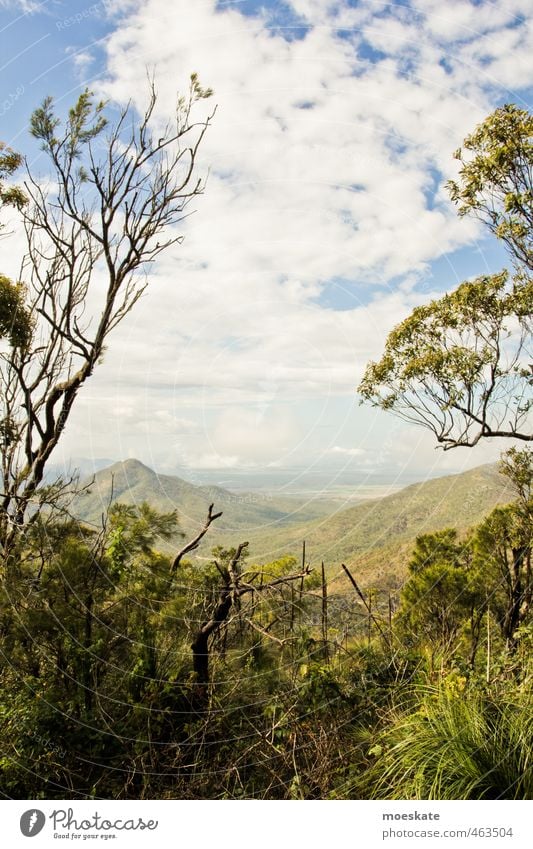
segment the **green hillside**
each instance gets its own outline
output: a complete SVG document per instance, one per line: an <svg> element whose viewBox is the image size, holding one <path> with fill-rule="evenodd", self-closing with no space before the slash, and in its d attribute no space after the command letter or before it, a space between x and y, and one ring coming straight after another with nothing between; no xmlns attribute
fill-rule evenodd
<svg viewBox="0 0 533 849"><path fill-rule="evenodd" d="M234 493L217 486L196 486L176 476L158 474L134 458L112 465L96 473L91 480L84 483L89 488L76 497L71 507L72 513L88 523L99 525L102 515L111 503L119 502L135 505L145 501L160 512L178 511L180 528L187 534L197 531L204 523L209 504L214 503L216 508L223 511L223 516L216 522L209 545L217 544L213 536L235 539L235 535L241 537L243 533L253 537L270 533L292 524L299 524L329 516L335 508L335 502L317 498L278 497L265 493Z"/></svg>
<svg viewBox="0 0 533 849"><path fill-rule="evenodd" d="M353 506L327 518L316 520L296 529L287 530L281 535L271 535L269 543L273 550L279 545L294 550L305 539L310 560L323 560L328 564L357 561L374 551L384 549L394 553L401 544L414 539L419 534L447 527L466 528L479 522L496 504L509 502L512 498L508 481L499 474L495 465L485 465L463 473L411 485L389 496Z"/></svg>
<svg viewBox="0 0 533 849"><path fill-rule="evenodd" d="M262 493L232 493L220 487L196 486L174 476L158 474L135 459L110 466L96 474L88 492L77 496L72 508L75 515L88 522L98 525L107 506L114 501L136 504L146 501L160 511L178 510L181 529L190 537L202 526L208 506L212 501L223 514L206 537L198 552L198 557L207 557L213 545L234 545L245 540L250 542L250 557L257 562L268 562L286 554L301 555L303 539L306 543L307 558L313 566L324 559L331 577L336 576L342 561L354 567L363 582L387 585L400 584L405 572L405 564L414 539L418 534L451 526L462 530L477 523L497 504L509 501L512 497L506 479L500 476L495 465L484 465L473 470L412 485L386 497L363 502L349 508L340 508L338 502L318 499L311 500L272 496Z"/></svg>

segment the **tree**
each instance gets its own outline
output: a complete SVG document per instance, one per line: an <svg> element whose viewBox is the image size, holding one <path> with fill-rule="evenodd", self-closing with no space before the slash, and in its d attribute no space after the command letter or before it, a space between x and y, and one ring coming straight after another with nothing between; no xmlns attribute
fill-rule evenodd
<svg viewBox="0 0 533 849"><path fill-rule="evenodd" d="M448 186L452 200L457 204L459 216L473 215L486 224L491 232L504 242L518 264L533 271L532 229L533 218L532 166L533 162L533 116L513 104L508 104L496 110L464 140L463 147L456 151L455 156L462 164L458 181L449 181Z"/></svg>
<svg viewBox="0 0 533 849"><path fill-rule="evenodd" d="M529 619L533 602L532 560L533 538L533 453L529 449L519 450L513 447L503 454L499 465L500 473L509 479L517 496L517 500L506 506L496 508L477 529L475 543L475 560L485 572L488 583L492 582L491 594L494 600L492 604L497 616L507 647L513 650L517 647L517 631Z"/></svg>
<svg viewBox="0 0 533 849"><path fill-rule="evenodd" d="M24 347L30 341L32 323L30 316L25 306L25 291L22 283L15 283L0 273L0 340L7 338L11 347ZM23 161L21 155L6 147L4 143L0 142L0 207L13 207L21 211L29 200L19 186L5 185L5 178L10 177L17 171ZM0 225L0 233L4 226Z"/></svg>
<svg viewBox="0 0 533 849"><path fill-rule="evenodd" d="M2 142L0 142L0 206L11 206L20 210L27 204L27 198L23 191L19 187L11 185L6 186L4 182L6 177L9 178L18 170L22 163L22 156L9 148Z"/></svg>
<svg viewBox="0 0 533 849"><path fill-rule="evenodd" d="M491 606L495 612L508 649L513 650L517 647L517 633L520 626L528 620L531 608L533 590L531 576L531 555L533 543L533 525L530 515L526 515L517 502L504 507L497 507L477 529L475 543L476 555L475 560L484 571L486 580L493 584Z"/></svg>
<svg viewBox="0 0 533 849"><path fill-rule="evenodd" d="M529 280L519 283L510 280L507 271L462 283L456 290L440 299L419 307L389 334L381 361L368 364L359 389L362 398L383 409L392 411L405 420L429 429L445 450L459 446L473 446L485 437L512 437L529 442L533 436L528 418L533 403L531 370L529 366L533 304L533 283Z"/></svg>
<svg viewBox="0 0 533 849"><path fill-rule="evenodd" d="M533 282L530 277L531 263L532 184L533 148L531 141L533 122L529 114L511 105L495 111L465 142L465 149L474 155L466 160L461 149L455 154L463 164L459 182L449 182L451 197L459 206L459 215L473 214L486 223L492 233L504 242L512 256L515 267L513 275L505 271L464 282L455 291L418 308L389 334L381 361L368 363L359 390L362 400L395 413L406 420L429 429L445 450L459 446L474 446L484 437L511 437L531 442L533 435L529 415L533 404L531 352L533 301Z"/></svg>
<svg viewBox="0 0 533 849"><path fill-rule="evenodd" d="M500 473L509 479L514 489L520 503L525 510L529 511L533 510L533 453L530 449L526 448L522 450L513 447L503 453L500 460L499 469Z"/></svg>
<svg viewBox="0 0 533 849"><path fill-rule="evenodd" d="M196 102L211 95L192 74L188 94L178 99L174 117L163 130L156 127L156 91L151 82L147 109L138 122L128 105L113 127L108 127L104 103L96 103L90 91L84 91L62 125L50 97L32 114L31 132L41 143L52 169L53 189L49 190L45 182L29 173L24 187L30 202L22 207L27 244L22 276L26 278L23 310L34 320L30 341L23 345L15 344L0 353L0 418L3 439L2 468L3 489L0 520L0 544L6 556L18 538L20 529L37 514L47 491L41 486L47 463L62 434L79 391L101 359L110 335L135 305L147 286L146 273L155 259L170 246L184 239L172 228L186 217L191 200L203 191L203 182L195 176L198 150L213 115L194 123L192 113ZM98 145L107 127L104 147Z"/></svg>
<svg viewBox="0 0 533 849"><path fill-rule="evenodd" d="M232 610L236 610L239 618L260 634L281 645L283 641L274 636L270 631L253 621L255 596L266 596L287 586L296 581L301 581L309 575L311 571L307 565L300 571L275 577L267 582L263 580L264 574L262 569L242 571L242 563L246 555L248 542L243 542L235 549L224 550L220 549L215 550L217 557L214 564L222 580L217 589L216 595L210 606L205 619L196 630L191 647L193 655L193 670L196 674L200 696L205 695L205 687L209 682L209 667L210 641L228 619ZM251 599L246 609L242 609L243 600L247 598Z"/></svg>
<svg viewBox="0 0 533 849"><path fill-rule="evenodd" d="M33 324L31 316L25 304L26 291L22 283L15 283L0 273L0 339L6 339L12 349L27 349L31 341Z"/></svg>
<svg viewBox="0 0 533 849"><path fill-rule="evenodd" d="M479 636L479 628L485 605L483 601L479 576L471 567L471 541L459 542L455 529L446 529L438 532L417 537L409 568L410 576L402 590L398 621L407 633L449 651L453 647L459 632L467 622L471 626L472 647L471 656L475 656L475 650Z"/></svg>

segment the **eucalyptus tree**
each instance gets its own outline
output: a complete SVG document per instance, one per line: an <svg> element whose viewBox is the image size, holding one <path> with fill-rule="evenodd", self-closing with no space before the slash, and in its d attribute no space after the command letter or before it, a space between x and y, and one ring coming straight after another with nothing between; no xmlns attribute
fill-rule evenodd
<svg viewBox="0 0 533 849"><path fill-rule="evenodd" d="M533 158L533 116L527 111L519 108L513 104L507 104L493 111L463 142L463 146L455 152L455 157L461 164L458 180L448 182L451 199L457 206L459 216L472 216L482 221L497 238L503 241L518 266L533 271L533 248L532 243L533 209L532 174Z"/></svg>
<svg viewBox="0 0 533 849"><path fill-rule="evenodd" d="M388 335L381 360L368 364L359 389L362 399L396 414L404 420L428 428L445 450L460 446L473 446L486 437L510 437L525 441L533 440L530 416L533 402L531 359L531 337L533 306L533 282L528 279L519 283L503 271L497 274L485 275L463 283L455 290L439 299L418 307Z"/></svg>
<svg viewBox="0 0 533 849"><path fill-rule="evenodd" d="M455 155L462 165L458 179L448 184L452 200L458 205L459 216L471 215L483 221L492 233L506 245L513 262L513 273L506 270L463 282L457 289L430 303L419 307L389 334L381 360L367 365L359 390L362 400L395 413L406 420L429 429L444 450L460 446L471 446L488 437L510 437L524 441L532 441L533 368L532 333L533 296L531 236L533 213L532 173L533 169L533 120L530 114L511 104L495 111L467 139Z"/></svg>
<svg viewBox="0 0 533 849"><path fill-rule="evenodd" d="M79 391L101 360L112 333L136 304L147 286L147 273L161 253L184 238L177 225L189 214L190 203L204 190L204 182L197 175L197 154L214 113L195 120L197 102L212 95L192 74L187 94L178 98L173 116L163 127L156 116L156 89L151 81L146 111L139 117L129 103L112 126L106 119L106 106L85 89L62 123L50 97L31 116L31 133L40 142L51 170L44 178L28 173L24 186L28 202L20 207L26 233L26 250L21 275L25 286L19 290L21 307L32 320L31 332L22 340L10 339L0 353L0 421L2 440L2 492L0 523L0 543L6 556L22 529L50 496L50 489L42 486L46 465L64 430Z"/></svg>
<svg viewBox="0 0 533 849"><path fill-rule="evenodd" d="M24 304L25 292L22 284L14 282L4 275L0 273L0 340L6 339L13 348L25 344L31 333L31 318ZM0 209L4 207L11 207L21 211L27 203L27 197L20 187L7 182L22 165L22 156L9 148L4 143L0 141ZM6 236L2 232L6 225L2 223L0 227L0 234Z"/></svg>

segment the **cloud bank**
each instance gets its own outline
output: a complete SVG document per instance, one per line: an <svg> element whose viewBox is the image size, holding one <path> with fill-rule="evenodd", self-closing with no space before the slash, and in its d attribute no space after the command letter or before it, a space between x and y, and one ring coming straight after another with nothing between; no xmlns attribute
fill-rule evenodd
<svg viewBox="0 0 533 849"><path fill-rule="evenodd" d="M146 68L154 70L159 94L158 116L163 124L192 70L215 91L216 114L201 151L201 166L209 175L207 189L185 227L185 243L164 255L153 272L148 294L114 339L104 365L81 401L81 409L69 435L71 448L85 429L93 434L95 453L136 453L160 465L166 459L199 467L302 462L334 452L354 460L368 450L382 462L394 463L393 445L386 456L375 444L386 427L373 411L360 411L354 403L354 389L368 359L378 357L388 331L416 305L454 285L462 275L460 248L479 250L480 273L487 269L481 232L474 223L458 219L442 185L457 172L452 154L463 137L499 103L520 98L533 79L531 24L526 1L487 2L420 0L404 3L297 0L270 3L148 0L114 4L115 29L107 40L107 64L99 86L117 107L131 99L142 110L146 92ZM103 410L132 410L134 415L117 414L113 439L96 425ZM450 274L445 280L432 275L432 262L447 256ZM398 448L397 462L408 462Z"/></svg>

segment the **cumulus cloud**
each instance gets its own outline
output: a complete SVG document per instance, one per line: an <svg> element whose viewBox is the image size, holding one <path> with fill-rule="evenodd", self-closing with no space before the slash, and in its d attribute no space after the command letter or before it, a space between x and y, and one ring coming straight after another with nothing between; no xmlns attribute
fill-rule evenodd
<svg viewBox="0 0 533 849"><path fill-rule="evenodd" d="M159 92L158 120L164 122L192 70L214 90L218 109L201 151L201 168L210 170L206 193L185 225L185 243L164 255L153 272L149 292L116 336L92 391L93 404L112 389L131 408L138 393L177 420L184 416L199 425L201 438L189 432L179 448L193 465L286 461L312 444L307 437L333 397L351 398L367 359L378 357L388 331L416 305L439 293L431 282L431 262L477 240L478 226L458 219L443 190L444 181L456 173L452 151L495 104L531 82L533 74L528 4L519 0L504 3L424 0L399 5L366 0L352 7L334 0L289 0L287 29L270 26L272 3L252 16L239 3L146 1L113 8L122 15L107 42L107 69L99 88L119 106L130 99L142 110L146 89L146 68L154 68ZM286 411L289 400L307 404L309 423ZM136 445L131 420L125 415L121 426ZM153 421L153 450L163 424ZM330 452L360 452L335 445Z"/></svg>
<svg viewBox="0 0 533 849"><path fill-rule="evenodd" d="M43 3L32 0L0 0L0 9L14 9L23 13L34 13L42 10Z"/></svg>

